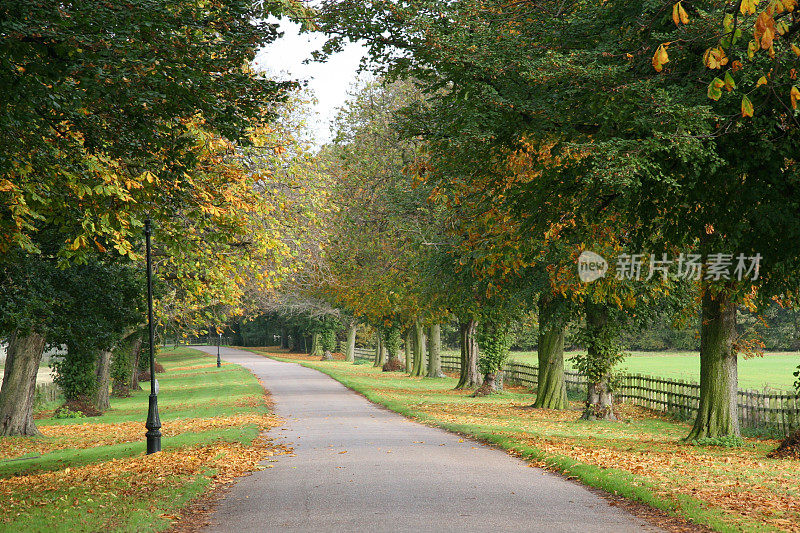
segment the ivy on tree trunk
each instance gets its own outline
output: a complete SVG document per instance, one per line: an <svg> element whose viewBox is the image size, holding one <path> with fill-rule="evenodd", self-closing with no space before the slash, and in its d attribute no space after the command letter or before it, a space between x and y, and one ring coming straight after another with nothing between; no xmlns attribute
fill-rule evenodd
<svg viewBox="0 0 800 533"><path fill-rule="evenodd" d="M586 405L582 418L586 420L617 420L613 407L612 371L615 364L621 360L622 356L618 338L618 330L616 322L609 317L609 309L604 305L591 302L586 303L585 311L586 315L586 327L583 333L587 354L575 358L577 369L587 377L587 398Z"/></svg>

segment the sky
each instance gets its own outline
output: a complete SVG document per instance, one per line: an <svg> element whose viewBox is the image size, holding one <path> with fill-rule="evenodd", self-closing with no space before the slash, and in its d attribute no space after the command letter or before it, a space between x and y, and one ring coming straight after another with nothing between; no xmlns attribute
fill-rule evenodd
<svg viewBox="0 0 800 533"><path fill-rule="evenodd" d="M310 58L312 51L320 47L324 41L324 36L320 33L300 33L300 25L283 19L279 21L283 37L261 50L256 56L254 63L256 68L274 76L308 81L308 86L318 101L314 109L315 115L310 119L311 139L317 145L323 144L331 137L330 122L335 116L337 108L345 102L348 91L356 81L359 62L366 52L359 44L348 44L343 51L331 57L327 62L303 64L304 60Z"/></svg>

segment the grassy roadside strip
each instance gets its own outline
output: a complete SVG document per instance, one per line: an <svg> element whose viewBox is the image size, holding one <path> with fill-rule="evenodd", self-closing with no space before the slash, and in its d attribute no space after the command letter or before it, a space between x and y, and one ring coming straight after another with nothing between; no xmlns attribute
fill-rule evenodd
<svg viewBox="0 0 800 533"><path fill-rule="evenodd" d="M767 459L766 455L776 442L747 439L746 447L733 449L719 447L682 445L679 439L688 432L688 426L633 407L625 407L629 423L594 423L577 420L579 405L574 405L573 410L557 412L528 408L534 396L518 388L486 399L472 399L465 392L452 390L454 379L411 378L399 373L383 373L369 365L355 365L337 361L323 362L274 351L257 350L261 354L319 370L373 401L410 418L469 436L500 447L531 462L533 466L542 466L578 480L587 485L645 504L718 531L800 531L800 481L796 476L798 461Z"/></svg>
<svg viewBox="0 0 800 533"><path fill-rule="evenodd" d="M160 385L159 404L162 423L162 453L144 456L144 429L149 390L138 391L128 398L112 399L112 408L100 417L63 419L53 419L51 412L37 413L37 425L43 434L42 438L0 437L0 531L155 531L167 529L180 518L182 509L214 488L250 471L264 468L259 463L266 457L288 452L260 435L262 430L280 425L280 420L271 414L265 393L255 377L243 368L228 363L218 370L214 358L198 351L183 348L164 352L157 358L167 372L158 375Z"/></svg>

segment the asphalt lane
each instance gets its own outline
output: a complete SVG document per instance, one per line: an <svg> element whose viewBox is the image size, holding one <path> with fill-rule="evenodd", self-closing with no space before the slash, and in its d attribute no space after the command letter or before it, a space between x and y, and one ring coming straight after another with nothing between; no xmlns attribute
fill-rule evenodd
<svg viewBox="0 0 800 533"><path fill-rule="evenodd" d="M322 373L296 364L275 361L241 350L222 348L222 358L250 369L261 380L275 402L277 414L287 420L285 425L272 431L278 442L294 447L294 456L278 456L272 467L239 480L222 500L206 532L402 532L406 531L471 532L529 531L534 532L622 532L657 531L661 530L609 504L606 500L576 483L535 467L502 451L436 428L421 425L373 404ZM215 355L217 347L196 347Z"/></svg>

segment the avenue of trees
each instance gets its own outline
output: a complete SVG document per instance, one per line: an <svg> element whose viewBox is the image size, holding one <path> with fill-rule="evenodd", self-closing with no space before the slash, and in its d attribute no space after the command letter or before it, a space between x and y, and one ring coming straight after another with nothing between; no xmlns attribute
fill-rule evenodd
<svg viewBox="0 0 800 533"><path fill-rule="evenodd" d="M290 1L145 1L135 5L84 3L50 4L26 0L0 6L0 106L0 336L7 345L0 401L0 435L37 435L32 413L38 367L46 346L66 348L66 354L55 361L56 380L68 402L108 409L110 383L121 396L139 385L136 371L146 326L143 245L143 222L149 217L154 227L156 314L164 325L192 330L244 313L244 295L271 290L291 269L291 257L301 255L298 222L313 204L312 193L296 193L313 172L291 122L296 101L288 100L295 83L267 78L249 67L258 49L278 37L278 26L263 21L271 16L304 17L304 8Z"/></svg>
<svg viewBox="0 0 800 533"><path fill-rule="evenodd" d="M325 258L305 294L375 328L380 334L376 363L395 371L398 338L406 338L406 372L420 376L427 328L455 319L461 326L462 387L477 387L476 394L492 393L512 342L515 325L531 315L537 317L540 380L536 406L564 408L563 353L566 334L587 351L575 364L590 380L585 419L613 419L613 368L623 358L624 338L666 323L697 330L701 370L701 404L689 440L736 437L740 434L736 406L738 356L758 354L763 345L762 314L793 323L799 280L796 153L800 19L794 1L508 2L497 0L436 1L432 0L372 1L330 0L324 3L317 24L331 37L320 54L321 59L349 41L365 43L376 80L358 90L337 121L338 137L318 155L333 178ZM577 261L585 250L609 259L609 275L588 284L578 278ZM615 276L616 258L644 254L636 269ZM680 276L688 258L700 256L704 265L695 275ZM728 274L715 272L706 259L716 257L728 260Z"/></svg>
<svg viewBox="0 0 800 533"><path fill-rule="evenodd" d="M0 407L1 434L35 434L31 413L36 369L45 346L67 346L67 355L55 365L64 396L107 408L109 379L120 394L135 384L136 353L142 349L142 223L149 216L156 227L157 314L164 331L209 332L227 324L241 339L271 330L285 348L329 359L340 341L350 362L358 333L374 338L375 366L416 376L441 377L441 336L452 329L462 352L458 388L487 396L502 387L501 373L513 345L537 346L539 377L535 408L565 409L564 346L584 348L573 363L589 379L584 419L614 420L614 370L633 341L642 347L700 349L700 409L687 440L738 438L737 361L764 348L797 348L800 238L797 118L800 17L795 0L540 2L493 0L325 0L313 14L287 1L149 2L146 9L40 8L36 2L20 1L0 11L3 111L0 115L0 277L0 335L9 340ZM335 119L333 140L313 153L299 141L304 103L291 82L265 78L248 67L257 49L278 36L269 14L306 21L330 37L317 56L321 61L350 41L365 43L372 77L356 88ZM579 277L578 262L586 251L608 259L606 275L589 283ZM710 269L711 257L727 260L727 274Z"/></svg>

